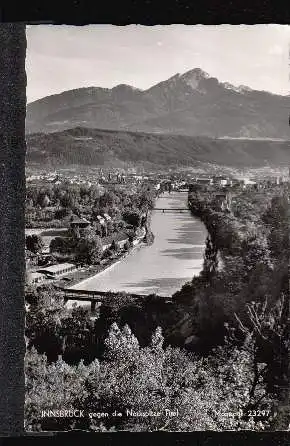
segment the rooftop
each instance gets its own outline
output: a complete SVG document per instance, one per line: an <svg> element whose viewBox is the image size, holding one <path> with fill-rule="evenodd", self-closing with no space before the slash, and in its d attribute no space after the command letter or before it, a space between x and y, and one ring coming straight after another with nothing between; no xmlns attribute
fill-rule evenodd
<svg viewBox="0 0 290 446"><path fill-rule="evenodd" d="M44 274L37 272L32 272L30 273L31 279L42 278L44 277Z"/></svg>
<svg viewBox="0 0 290 446"><path fill-rule="evenodd" d="M128 235L125 233L122 232L115 234L102 238L102 243L105 245L109 244L113 242L114 239L116 243L117 242L129 239L128 238Z"/></svg>
<svg viewBox="0 0 290 446"><path fill-rule="evenodd" d="M39 269L37 272L41 273L44 272L52 273L53 274L64 270L65 269L71 268L75 268L75 264L69 263L62 263L54 265L53 265Z"/></svg>
<svg viewBox="0 0 290 446"><path fill-rule="evenodd" d="M71 216L70 221L71 223L78 224L85 223L89 224L90 222L84 218L81 218L76 215L72 215L74 216Z"/></svg>

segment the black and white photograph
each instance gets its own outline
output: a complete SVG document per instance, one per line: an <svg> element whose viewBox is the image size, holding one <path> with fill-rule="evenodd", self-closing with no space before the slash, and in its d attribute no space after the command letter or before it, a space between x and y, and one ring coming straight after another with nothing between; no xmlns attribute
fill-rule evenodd
<svg viewBox="0 0 290 446"><path fill-rule="evenodd" d="M289 232L290 132L290 26L276 24L254 25L94 25L78 26L41 24L26 26L26 90L25 305L25 431L30 433L80 431L101 432L290 431Z"/></svg>

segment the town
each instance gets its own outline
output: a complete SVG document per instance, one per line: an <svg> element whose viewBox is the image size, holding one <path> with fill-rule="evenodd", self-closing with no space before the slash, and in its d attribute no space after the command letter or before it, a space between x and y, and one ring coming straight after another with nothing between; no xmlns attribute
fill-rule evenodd
<svg viewBox="0 0 290 446"><path fill-rule="evenodd" d="M149 231L148 220L148 213L154 209L154 199L164 192L184 190L214 193L216 210L226 210L230 212L237 212L239 207L238 195L243 191L252 190L259 194L264 194L289 182L289 175L267 176L263 178L237 178L224 175L203 175L193 176L192 173L176 172L142 174L105 172L101 169L88 175L58 172L30 174L27 179L26 222L26 281L30 284L49 283L56 281L61 284L74 283L100 271L109 266L115 261L129 252L131 248L145 241ZM93 240L95 257L87 253L93 249L75 242L81 237ZM144 201L142 209L136 205L136 196L140 198L145 192L150 200ZM76 255L79 249L83 249L83 254Z"/></svg>

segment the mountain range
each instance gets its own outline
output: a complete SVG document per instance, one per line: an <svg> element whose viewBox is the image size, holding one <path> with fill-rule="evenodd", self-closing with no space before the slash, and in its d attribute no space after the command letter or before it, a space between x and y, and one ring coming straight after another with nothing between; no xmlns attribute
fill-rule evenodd
<svg viewBox="0 0 290 446"><path fill-rule="evenodd" d="M221 82L200 69L196 68L183 74L178 74L143 91L128 85L119 85L111 89L97 87L81 88L42 98L27 105L26 134L58 132L74 128L104 129L118 131L137 132L192 136L203 136L213 138L251 138L290 139L289 123L290 96L282 96L263 91L253 90L244 86L236 87L228 83Z"/></svg>

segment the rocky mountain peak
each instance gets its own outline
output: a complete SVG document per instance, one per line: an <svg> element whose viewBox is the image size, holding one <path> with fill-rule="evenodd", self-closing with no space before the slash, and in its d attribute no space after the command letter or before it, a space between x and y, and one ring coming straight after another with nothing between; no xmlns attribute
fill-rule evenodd
<svg viewBox="0 0 290 446"><path fill-rule="evenodd" d="M195 68L193 69L188 71L182 75L180 77L181 80L194 90L201 91L199 92L204 92L204 88L200 88L200 84L205 80L211 77L210 76L207 72L206 72L199 68Z"/></svg>

